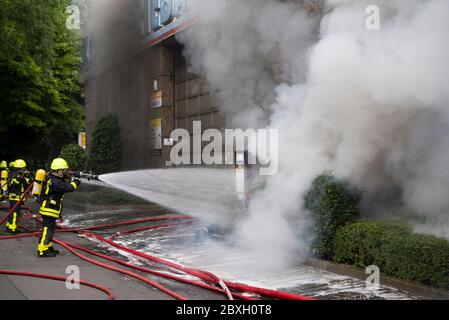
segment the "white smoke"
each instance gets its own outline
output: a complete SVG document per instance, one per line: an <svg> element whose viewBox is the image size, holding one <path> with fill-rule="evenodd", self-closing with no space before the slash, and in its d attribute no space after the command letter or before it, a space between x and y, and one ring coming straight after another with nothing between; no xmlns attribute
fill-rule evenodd
<svg viewBox="0 0 449 320"><path fill-rule="evenodd" d="M427 218L446 219L449 206L449 59L449 1L442 0L327 0L321 15L312 15L306 8L320 5L320 1L240 0L198 0L193 2L192 14L198 17L198 23L177 38L185 45L185 54L192 66L192 71L202 73L208 79L233 127L268 127L280 130L279 173L268 179L266 188L252 200L249 217L240 226L238 234L242 243L260 253L267 264L277 264L306 256L310 241L308 215L302 208L302 196L316 175L326 170L332 170L340 177L348 178L365 191L365 211L370 214L385 213L394 217L401 212L417 214ZM369 30L366 26L368 5L378 5L381 15L381 30Z"/></svg>

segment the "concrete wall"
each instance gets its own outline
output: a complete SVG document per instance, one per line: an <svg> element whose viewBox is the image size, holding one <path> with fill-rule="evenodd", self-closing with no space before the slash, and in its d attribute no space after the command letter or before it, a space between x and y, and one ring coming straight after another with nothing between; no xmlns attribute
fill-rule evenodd
<svg viewBox="0 0 449 320"><path fill-rule="evenodd" d="M164 167L170 159L171 147L162 145L162 150L154 150L151 145L150 131L152 119L162 119L162 138L169 138L174 128L182 128L192 132L192 121L202 121L202 130L212 128L223 129L225 125L225 116L218 109L213 96L209 91L207 81L196 75L188 72L188 66L182 55L182 46L175 41L174 36L144 50L141 40L147 35L141 27L143 18L139 0L110 0L107 7L98 5L89 18L90 23L86 28L86 33L94 47L93 57L86 66L85 75L85 86L86 124L88 151L90 150L95 126L99 120L110 113L118 115L122 131L122 170L132 170L146 168ZM157 89L162 91L162 108L152 108L153 81L157 81Z"/></svg>
<svg viewBox="0 0 449 320"><path fill-rule="evenodd" d="M225 116L220 112L213 96L210 91L206 80L197 75L188 72L188 66L181 53L181 49L179 47L176 53L176 72L175 79L176 85L175 89L176 95L176 126L187 130L192 133L192 121L202 121L202 126L203 130L214 128L220 129L225 127Z"/></svg>
<svg viewBox="0 0 449 320"><path fill-rule="evenodd" d="M150 148L150 119L162 118L163 136L169 136L174 125L174 79L169 75L174 73L173 67L174 57L170 48L162 45L151 49L92 77L88 78L86 82L86 124L88 147L90 147L95 126L98 120L110 113L117 114L122 130L122 144L123 148L122 161L122 169L127 170L159 166L164 163L164 159L168 159L170 150L164 147L160 156ZM158 109L151 109L151 97L154 79L158 81L159 88L163 91L163 107Z"/></svg>
<svg viewBox="0 0 449 320"><path fill-rule="evenodd" d="M169 138L174 128L184 128L192 133L193 121L202 121L202 129L216 128L221 129L225 127L225 117L218 109L208 88L207 81L194 74L188 73L188 67L182 56L182 48L172 38L165 42L144 51L110 67L90 75L86 80L86 122L88 147L89 149L95 126L98 120L110 113L117 114L122 128L122 142L123 146L122 165L122 170L130 170L144 168L164 167L166 162L170 160L171 146L162 146L162 150L152 150L150 143L150 123L152 119L162 119L162 138ZM154 81L157 81L158 90L162 91L162 107L154 109L150 105Z"/></svg>

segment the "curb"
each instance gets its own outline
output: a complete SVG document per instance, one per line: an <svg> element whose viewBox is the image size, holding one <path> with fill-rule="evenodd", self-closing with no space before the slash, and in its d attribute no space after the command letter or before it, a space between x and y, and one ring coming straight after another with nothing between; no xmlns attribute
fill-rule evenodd
<svg viewBox="0 0 449 320"><path fill-rule="evenodd" d="M389 276L381 273L381 285L384 286L391 287L408 292L419 297L421 297L427 300L449 300L449 291L417 283L407 281ZM305 265L321 269L330 272L359 279L360 280L365 281L368 276L363 270L351 265L338 264L314 258L310 258L305 263Z"/></svg>

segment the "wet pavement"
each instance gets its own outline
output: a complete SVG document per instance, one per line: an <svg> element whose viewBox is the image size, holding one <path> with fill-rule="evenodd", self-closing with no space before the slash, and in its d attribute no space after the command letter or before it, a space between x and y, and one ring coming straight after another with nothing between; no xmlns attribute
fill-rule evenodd
<svg viewBox="0 0 449 320"><path fill-rule="evenodd" d="M190 267L194 267L214 273L223 279L271 289L275 289L323 299L350 299L354 300L371 299L417 299L421 297L390 287L383 286L367 288L365 282L355 278L340 275L313 267L305 265L287 268L264 268L254 260L250 252L234 247L232 243L220 238L204 236L204 226L198 223L162 229L151 230L129 235L118 237L115 241L128 247ZM67 210L64 224L71 227L81 227L118 222L126 220L144 218L166 214L167 210L156 207L144 210L134 209L106 210L81 213L76 211ZM155 264L136 258L105 245L91 242L91 248L99 248L101 252L125 257L132 263L173 274L180 274ZM145 223L97 232L104 236L110 236L123 229L132 229L153 224ZM202 299L214 299L219 298L214 294L205 291L196 293L195 298ZM175 284L163 280L171 289ZM184 276L189 279L194 279L189 276Z"/></svg>

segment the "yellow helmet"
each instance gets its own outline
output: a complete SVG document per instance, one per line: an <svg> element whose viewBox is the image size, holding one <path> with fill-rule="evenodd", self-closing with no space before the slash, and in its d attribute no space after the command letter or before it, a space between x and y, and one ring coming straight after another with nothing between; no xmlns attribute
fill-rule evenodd
<svg viewBox="0 0 449 320"><path fill-rule="evenodd" d="M54 159L51 165L51 170L61 170L68 169L69 167L69 166L65 159L59 158L55 159Z"/></svg>
<svg viewBox="0 0 449 320"><path fill-rule="evenodd" d="M14 162L10 162L9 164L9 168L12 169L14 169L15 165L15 163Z"/></svg>
<svg viewBox="0 0 449 320"><path fill-rule="evenodd" d="M7 162L5 161L1 161L0 166L1 169L6 169L7 167Z"/></svg>
<svg viewBox="0 0 449 320"><path fill-rule="evenodd" d="M14 168L19 169L23 169L27 167L25 166L27 166L25 161L21 159L19 159L14 162Z"/></svg>

